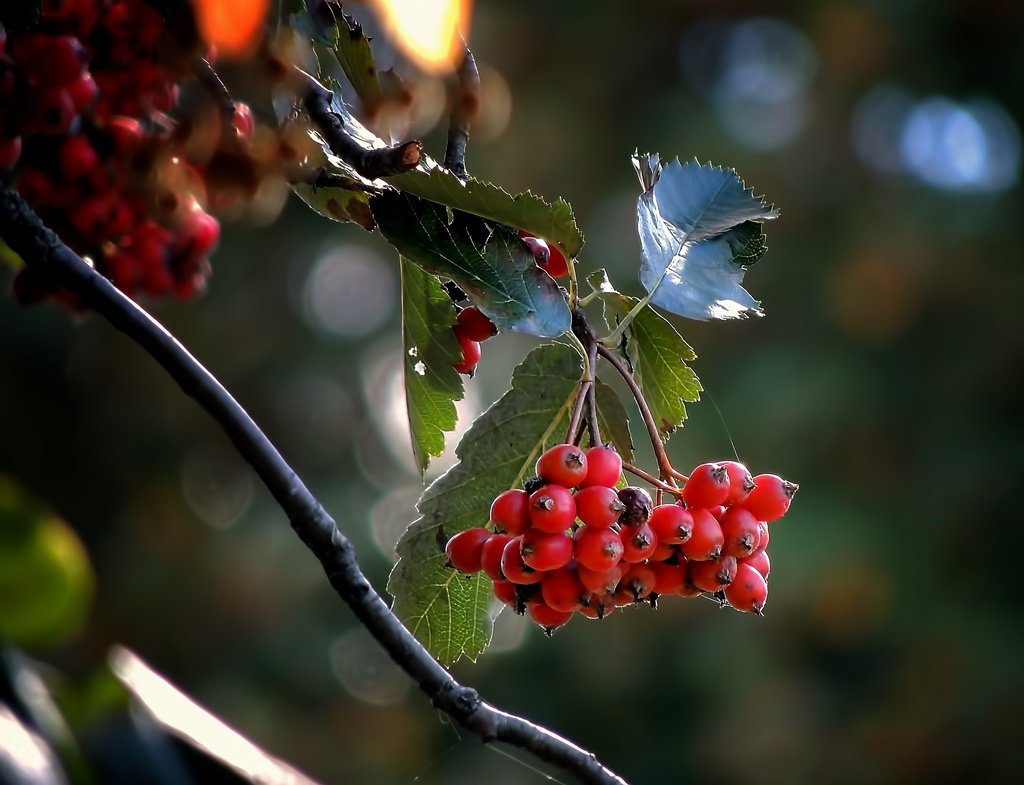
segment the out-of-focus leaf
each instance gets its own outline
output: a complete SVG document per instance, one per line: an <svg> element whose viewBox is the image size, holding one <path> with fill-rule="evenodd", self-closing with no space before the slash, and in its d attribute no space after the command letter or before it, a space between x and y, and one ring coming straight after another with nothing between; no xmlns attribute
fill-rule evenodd
<svg viewBox="0 0 1024 785"><path fill-rule="evenodd" d="M428 159L419 167L409 172L387 178L387 182L402 191L496 222L523 229L559 247L567 258L575 258L583 246L583 237L575 222L572 210L567 202L560 198L552 204L530 192L512 195L495 185L472 178L465 182Z"/></svg>
<svg viewBox="0 0 1024 785"><path fill-rule="evenodd" d="M698 401L702 388L695 374L687 363L696 358L693 350L667 320L650 307L643 307L630 323L624 336L625 354L633 369L633 374L642 391L660 432L667 438L686 418L686 403ZM599 293L605 309L605 320L612 328L641 301L636 298L618 293L610 283L604 270L597 270L586 279L594 291Z"/></svg>
<svg viewBox="0 0 1024 785"><path fill-rule="evenodd" d="M334 221L356 223L371 232L376 226L369 205L370 192L358 181L352 178L346 178L351 187L337 187L317 188L308 184L297 183L292 185L292 191L317 213Z"/></svg>
<svg viewBox="0 0 1024 785"><path fill-rule="evenodd" d="M746 187L734 170L692 162L682 164L677 160L663 166L655 155L634 156L633 162L643 189L637 205L638 227L642 247L641 282L650 295L651 302L679 315L700 320L738 318L752 313L761 315L759 304L741 285L746 268L763 254L766 247L760 222L777 217L778 213Z"/></svg>
<svg viewBox="0 0 1024 785"><path fill-rule="evenodd" d="M600 428L603 441L612 443L623 460L632 461L633 453L633 445L629 425L627 412L615 390L598 379L595 392L598 411L598 424Z"/></svg>
<svg viewBox="0 0 1024 785"><path fill-rule="evenodd" d="M0 475L0 637L25 647L55 644L73 637L90 606L94 590L93 575L85 549L72 529L10 478Z"/></svg>
<svg viewBox="0 0 1024 785"><path fill-rule="evenodd" d="M338 39L332 49L347 78L361 101L365 115L372 115L382 102L382 92L374 57L369 40L364 33L360 24L352 17L339 11Z"/></svg>
<svg viewBox="0 0 1024 785"><path fill-rule="evenodd" d="M401 537L397 547L399 559L389 579L388 590L395 598L394 611L434 655L444 663L450 664L464 654L474 661L486 647L491 635L490 607L493 595L490 581L482 574L467 576L447 567L444 547L447 539L459 531L487 524L490 504L499 493L522 484L533 475L535 462L545 448L563 441L582 370L580 358L571 347L550 343L533 350L515 370L511 389L478 418L457 448L459 462L425 490L418 503L420 516Z"/></svg>
<svg viewBox="0 0 1024 785"><path fill-rule="evenodd" d="M464 396L462 376L452 366L461 360L461 351L451 327L455 323L456 313L451 300L437 278L403 257L401 261L402 281L402 311L405 391L415 460L421 473L425 471L431 458L439 456L444 450L446 433L454 429L457 422L455 402Z"/></svg>
<svg viewBox="0 0 1024 785"><path fill-rule="evenodd" d="M514 231L504 226L492 224L477 217L404 193L386 192L372 198L371 207L379 230L399 252L429 272L454 280L474 303L501 329L544 337L554 337L568 331L571 321L570 313L561 289L555 281L537 266L530 250Z"/></svg>

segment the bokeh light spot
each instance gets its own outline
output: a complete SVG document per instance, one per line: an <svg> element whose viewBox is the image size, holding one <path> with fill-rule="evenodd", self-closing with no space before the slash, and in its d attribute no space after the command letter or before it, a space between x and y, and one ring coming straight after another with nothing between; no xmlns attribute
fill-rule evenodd
<svg viewBox="0 0 1024 785"><path fill-rule="evenodd" d="M395 305L395 278L389 262L375 252L360 246L347 245L340 248L336 246L317 260L304 283L302 298L305 316L309 324L320 331L339 336L355 338L370 334L389 317Z"/></svg>
<svg viewBox="0 0 1024 785"><path fill-rule="evenodd" d="M329 656L333 673L343 687L354 697L363 702L378 706L388 706L402 702L409 690L410 680L392 661L380 646L365 629L357 628L339 637L330 647Z"/></svg>

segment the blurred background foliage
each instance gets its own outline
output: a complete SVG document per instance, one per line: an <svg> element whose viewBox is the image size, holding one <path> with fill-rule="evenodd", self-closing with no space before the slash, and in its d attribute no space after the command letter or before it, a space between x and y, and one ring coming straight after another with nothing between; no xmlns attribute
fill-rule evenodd
<svg viewBox="0 0 1024 785"><path fill-rule="evenodd" d="M471 45L483 69L486 115L467 157L471 172L508 188L568 198L587 237L581 269L607 266L620 289L638 293L633 149L731 165L783 212L768 229L769 252L745 280L768 314L763 320L679 325L699 354L695 367L708 393L669 447L679 469L737 453L755 471L775 471L802 484L791 514L773 531L771 596L763 620L682 601L570 625L550 639L508 612L501 615L491 651L454 671L493 702L554 728L587 747L632 782L803 783L1018 782L1024 773L1024 638L1014 562L1021 518L1016 500L1022 418L1018 386L1024 359L1019 300L1024 291L1019 238L1024 5L1011 0L656 1L609 3L481 0L474 9ZM97 318L73 318L53 305L22 309L0 298L0 468L61 513L84 543L97 580L92 608L75 637L31 651L75 680L96 670L112 643L124 644L257 743L325 783L540 783L544 776L452 729L391 665L329 590L320 570L214 424L135 347ZM272 225L226 225L208 296L194 304L153 303L152 310L238 397L335 515L380 589L420 488L402 424L397 258L377 235L326 222L294 200ZM500 394L531 340L505 335L489 343L461 411L466 422ZM444 128L428 131L430 110L415 129L440 158ZM242 93L255 87L240 67L226 76ZM419 96L440 93L426 81Z"/></svg>

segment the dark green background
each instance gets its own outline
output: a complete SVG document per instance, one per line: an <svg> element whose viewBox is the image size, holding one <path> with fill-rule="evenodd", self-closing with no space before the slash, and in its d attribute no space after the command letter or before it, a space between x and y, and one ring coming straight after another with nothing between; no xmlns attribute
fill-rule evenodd
<svg viewBox="0 0 1024 785"><path fill-rule="evenodd" d="M619 612L603 623L576 621L549 640L530 626L518 646L455 667L457 675L497 704L556 729L592 750L632 782L797 783L1015 782L1024 776L1024 685L1019 587L1021 410L1018 388L1024 357L1019 185L996 193L934 188L907 174L882 174L865 165L851 144L851 123L861 99L880 84L901 87L916 99L989 100L1021 119L1024 7L1012 0L941 2L646 2L488 2L476 7L472 45L479 61L504 75L512 96L512 116L504 136L470 143L470 171L508 187L568 198L588 239L580 270L607 266L619 287L635 294L639 247L632 221L637 188L628 155L636 148L731 165L783 212L768 229L769 252L745 280L768 314L762 321L679 325L699 354L695 367L709 394L669 445L678 468L733 455L730 440L753 471L776 471L802 484L790 516L773 527L771 596L764 619L723 611L704 601L667 601L659 611ZM98 597L87 624L72 644L38 653L74 676L93 669L113 642L125 644L255 741L326 783L541 783L545 778L454 730L375 650L214 424L133 345L96 318L74 319L53 305L22 309L0 299L0 466L57 508L83 536L98 574ZM397 261L378 236L325 222L295 200L273 226L226 225L208 296L192 305L154 303L153 310L251 411L351 536L376 587L383 589L391 561L370 533L372 516L412 520L418 479L396 438L376 426L371 411L389 396L371 380L370 367L398 351ZM709 63L721 57L709 18L728 26L768 12L808 40L817 63L806 89L807 122L795 139L771 150L746 147L725 130L709 82L700 89L680 71L680 41L707 44ZM389 274L356 280L387 290L385 318L369 335L342 337L310 326L301 308L303 284L326 247L345 258L369 250ZM531 341L505 335L487 344L473 389L483 405L496 398ZM350 691L334 673L353 673L361 688ZM440 158L441 134L427 142Z"/></svg>

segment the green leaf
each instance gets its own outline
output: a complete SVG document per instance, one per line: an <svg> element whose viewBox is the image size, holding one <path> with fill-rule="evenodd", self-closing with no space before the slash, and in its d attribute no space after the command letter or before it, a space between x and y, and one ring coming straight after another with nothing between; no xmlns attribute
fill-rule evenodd
<svg viewBox="0 0 1024 785"><path fill-rule="evenodd" d="M74 635L88 611L94 591L93 575L85 549L72 529L10 478L0 475L0 638L27 647L64 642Z"/></svg>
<svg viewBox="0 0 1024 785"><path fill-rule="evenodd" d="M567 258L576 258L583 245L583 237L575 222L571 206L561 197L552 204L531 192L521 193L514 196L495 185L472 178L464 182L430 160L415 170L387 178L387 182L402 191L496 222L523 229L559 247Z"/></svg>
<svg viewBox="0 0 1024 785"><path fill-rule="evenodd" d="M571 317L565 298L558 284L537 266L529 249L511 228L490 223L462 211L450 211L441 205L405 193L388 192L372 197L370 204L379 230L398 251L428 271L454 280L474 303L501 329L544 337L556 337L570 329Z"/></svg>
<svg viewBox="0 0 1024 785"><path fill-rule="evenodd" d="M598 411L598 423L601 430L602 439L606 442L611 442L623 460L631 462L633 457L633 446L626 409L616 391L598 379L595 392Z"/></svg>
<svg viewBox="0 0 1024 785"><path fill-rule="evenodd" d="M452 365L461 360L461 351L451 327L456 321L455 308L438 279L403 257L401 262L405 389L414 456L421 474L427 469L431 456L438 457L444 450L446 433L454 429L457 422L455 401L462 399L464 392L462 378Z"/></svg>
<svg viewBox="0 0 1024 785"><path fill-rule="evenodd" d="M320 215L339 222L354 222L370 232L376 227L369 205L370 193L365 186L355 179L350 179L351 187L342 187L316 188L311 185L298 183L292 185L292 190L312 209Z"/></svg>
<svg viewBox="0 0 1024 785"><path fill-rule="evenodd" d="M407 530L397 545L398 561L390 577L387 590L395 597L394 611L433 654L445 664L451 664L463 654L474 660L482 653L491 637L492 583L482 574L466 576L445 565L445 541L457 532L487 523L490 504L499 493L522 484L533 475L535 462L544 449L563 440L582 371L580 358L573 348L560 344L547 344L534 349L514 371L512 388L475 421L456 450L460 462L426 489L418 502L419 517Z"/></svg>
<svg viewBox="0 0 1024 785"><path fill-rule="evenodd" d="M348 15L342 13L337 42L333 49L335 55L350 83L361 101L364 115L372 115L382 103L382 91L374 58L369 41L358 22Z"/></svg>
<svg viewBox="0 0 1024 785"><path fill-rule="evenodd" d="M694 351L667 320L650 307L643 307L633 319L625 333L625 354L633 369L633 373L660 431L666 439L687 418L685 403L698 401L702 386L687 362L696 358ZM598 293L605 306L605 318L612 328L639 303L639 299L618 293L610 283L604 270L598 270L588 276L587 281L594 291Z"/></svg>

